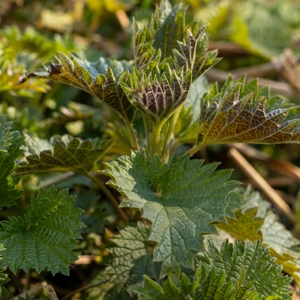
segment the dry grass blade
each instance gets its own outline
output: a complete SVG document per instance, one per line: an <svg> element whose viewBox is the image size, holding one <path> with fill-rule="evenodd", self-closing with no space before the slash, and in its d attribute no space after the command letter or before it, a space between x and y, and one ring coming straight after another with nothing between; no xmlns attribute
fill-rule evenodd
<svg viewBox="0 0 300 300"><path fill-rule="evenodd" d="M294 214L290 208L287 204L265 180L249 163L236 149L230 148L228 151L228 156L238 165L241 170L250 180L250 181L255 183L258 187L268 198L274 205L278 212L284 214L294 225L296 222L296 218Z"/></svg>

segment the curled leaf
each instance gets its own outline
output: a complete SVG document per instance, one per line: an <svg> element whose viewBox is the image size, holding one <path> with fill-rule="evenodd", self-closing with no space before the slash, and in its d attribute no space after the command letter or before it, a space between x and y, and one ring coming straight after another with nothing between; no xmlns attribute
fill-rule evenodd
<svg viewBox="0 0 300 300"><path fill-rule="evenodd" d="M245 84L245 78L242 78L235 83L230 76L220 91L216 84L212 87L210 92L203 97L201 110L199 130L198 145L204 146L211 144L234 143L256 143L263 144L272 143L271 144L300 142L300 107L296 106L282 105L283 98L275 97L271 98L269 88L265 87L259 90L257 80Z"/></svg>

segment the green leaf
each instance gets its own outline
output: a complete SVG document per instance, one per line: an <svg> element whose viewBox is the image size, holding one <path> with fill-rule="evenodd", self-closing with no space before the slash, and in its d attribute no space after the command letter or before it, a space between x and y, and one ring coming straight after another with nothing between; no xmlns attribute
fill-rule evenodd
<svg viewBox="0 0 300 300"><path fill-rule="evenodd" d="M19 177L13 177L11 174L17 170L17 166L15 161L23 152L20 148L22 144L24 139L19 132L15 131L11 131L12 122L4 122L3 118L0 118L0 182L0 193L1 197L0 202L0 209L4 206L8 207L15 204L15 200L19 198L22 192L16 190L16 185L19 181Z"/></svg>
<svg viewBox="0 0 300 300"><path fill-rule="evenodd" d="M270 98L269 89L265 87L259 90L257 80L252 81L245 85L244 77L234 83L230 76L220 91L218 89L216 85L212 87L210 92L203 97L201 111L198 144L204 146L211 144L234 143L257 143L261 144L270 143L274 144L300 142L300 130L299 107L295 106L281 105L283 100L277 97Z"/></svg>
<svg viewBox="0 0 300 300"><path fill-rule="evenodd" d="M230 281L232 282L234 286L241 288L241 284L246 287L250 282L250 290L256 291L260 297L256 299L268 299L267 297L271 296L282 297L278 299L290 299L291 290L289 290L288 285L291 280L289 277L282 275L281 268L279 265L274 263L275 259L270 256L268 248L261 245L260 241L256 241L253 245L249 241L232 243L230 245L227 239L223 244L220 252L210 241L207 251L205 251L204 255L199 257L199 262L209 274L212 269L217 274L224 272L225 278L225 282ZM239 300L244 298L235 298ZM212 300L216 298L208 298Z"/></svg>
<svg viewBox="0 0 300 300"><path fill-rule="evenodd" d="M239 240L243 241L247 239L253 242L256 240L262 241L262 234L260 230L264 223L264 219L256 218L257 212L257 208L253 208L244 212L240 209L235 211L235 215L236 219L226 218L226 223L219 222L214 224L219 228L227 232Z"/></svg>
<svg viewBox="0 0 300 300"><path fill-rule="evenodd" d="M69 275L69 265L78 258L73 251L78 239L80 238L79 230L84 226L80 221L81 209L73 207L75 203L75 196L68 196L68 190L57 191L55 187L52 187L47 190L40 189L36 197L33 197L24 218L18 217L11 217L5 221L1 221L0 236L0 240L4 247L3 258L0 262L1 267L8 266L14 274L18 269L22 269L26 272L30 269L35 269L38 273L46 269L53 274L60 272L65 275Z"/></svg>
<svg viewBox="0 0 300 300"><path fill-rule="evenodd" d="M50 79L70 85L74 86L96 96L99 100L104 102L116 110L122 117L131 122L134 115L134 109L128 100L119 83L119 80L123 80L128 75L125 71L131 69L131 63L124 61L117 61L108 59L100 58L98 62L92 63L78 57L73 54L68 56L58 51L56 63L50 62L50 68L42 72L35 72L27 74L27 78L22 81L32 78L39 78Z"/></svg>
<svg viewBox="0 0 300 300"><path fill-rule="evenodd" d="M227 181L231 173L230 169L215 172L217 164L215 163L202 166L203 160L196 160L190 161L188 156L174 157L168 165L163 165L157 156L152 157L145 153L133 152L131 157L123 156L108 164L108 169L102 172L112 178L108 183L119 191L125 198L121 204L122 207L132 207L140 209L143 217L152 222L152 229L149 239L158 243L154 250L154 261L163 261L162 275L171 268L178 268L180 264L191 268L193 261L192 252L200 251L203 238L199 235L206 233L215 232L215 227L209 223L218 220L225 221L225 216L233 217L232 210L237 208L236 203L241 195L231 192L239 184L235 181Z"/></svg>
<svg viewBox="0 0 300 300"><path fill-rule="evenodd" d="M135 23L134 42L134 65L133 72L126 77L120 83L132 104L138 108L148 117L152 115L154 121L159 123L170 116L187 98L191 83L212 66L219 61L216 51L207 51L208 45L207 38L205 34L205 26L200 28L195 24L188 26L185 25L185 10L180 5L172 8L168 1L162 1L152 18L150 27L141 29Z"/></svg>
<svg viewBox="0 0 300 300"><path fill-rule="evenodd" d="M93 168L94 164L103 156L113 142L112 140L106 140L100 141L97 139L91 140L93 141L87 140L83 141L78 138L72 138L71 136L65 135L58 139L52 138L50 142L33 137L27 136L26 142L27 144L27 151L34 151L34 154L27 156L26 157L27 162L21 162L19 168L16 172L16 174L21 174L38 173L60 171L66 171L83 172L88 171ZM35 154L37 149L42 150L39 154Z"/></svg>
<svg viewBox="0 0 300 300"><path fill-rule="evenodd" d="M181 4L177 5L173 9L168 0L164 0L160 2L160 6L156 7L155 13L152 18L150 28L155 33L154 38L154 49L161 49L162 59L172 56L173 49L178 49L178 41L182 41L184 37L186 28L185 27L185 10Z"/></svg>
<svg viewBox="0 0 300 300"><path fill-rule="evenodd" d="M131 290L148 300L170 300L175 299L182 300L232 300L236 299L243 300L262 300L279 299L284 300L290 299L291 290L289 290L288 285L291 279L282 275L280 266L274 263L275 259L270 256L268 252L268 248L262 246L258 241L252 244L246 240L245 244L238 242L230 245L226 239L219 252L212 243L209 243L208 250L203 255L199 256L199 264L192 279L188 277L183 273L179 281L176 281L170 276L161 284L146 276L144 285L131 288Z"/></svg>
<svg viewBox="0 0 300 300"><path fill-rule="evenodd" d="M127 289L130 287L137 285L141 285L143 281L143 275L145 274L157 280L158 276L160 263L152 263L152 256L150 252L151 248L148 241L150 230L139 221L136 225L130 224L121 230L119 234L115 236L111 239L116 245L108 249L113 254L109 265L106 269L105 273L110 275L110 281L116 283L120 286L119 289Z"/></svg>
<svg viewBox="0 0 300 300"><path fill-rule="evenodd" d="M277 259L277 263L282 265L285 272L293 277L298 284L300 283L300 241L292 236L291 232L284 227L278 220L278 217L272 212L270 204L264 200L262 198L259 192L255 192L249 187L242 192L244 197L239 204L244 212L244 217L239 210L234 213L240 215L240 219L230 221L229 226L221 224L217 224L217 227L221 228L235 237L244 240L247 238L252 241L259 238L263 243L264 245L269 246L271 255ZM253 219L253 224L249 218L249 222L245 222L241 224L241 220L247 218L247 215ZM255 229L260 230L256 233ZM263 221L262 225L259 220Z"/></svg>

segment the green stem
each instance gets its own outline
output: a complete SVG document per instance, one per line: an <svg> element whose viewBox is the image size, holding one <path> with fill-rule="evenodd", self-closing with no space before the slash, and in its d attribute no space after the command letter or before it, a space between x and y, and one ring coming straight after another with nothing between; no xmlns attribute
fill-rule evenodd
<svg viewBox="0 0 300 300"><path fill-rule="evenodd" d="M172 152L170 152L169 146L172 136L174 133L174 129L175 127L180 114L181 108L182 110L182 104L181 106L177 108L175 112L173 114L168 121L168 126L166 129L166 133L163 137L163 139L164 145L162 149L162 153L165 153L164 161L167 163L169 159L169 157Z"/></svg>
<svg viewBox="0 0 300 300"><path fill-rule="evenodd" d="M150 121L147 126L144 127L148 128L147 141L147 147L149 152L151 156L153 156L157 154L160 158L161 157L162 151L160 142L161 140L162 128L165 122L164 121L155 123L149 123L152 121ZM150 120L146 120L146 122L148 121Z"/></svg>
<svg viewBox="0 0 300 300"><path fill-rule="evenodd" d="M129 218L128 217L120 207L118 202L105 185L104 183L95 176L92 175L92 174L85 170L84 173L88 178L92 180L101 190L111 203L120 216L121 218L124 222L128 222Z"/></svg>
<svg viewBox="0 0 300 300"><path fill-rule="evenodd" d="M124 120L124 121L126 125L129 135L131 144L131 148L134 150L139 150L139 147L135 133L133 128L132 123L125 119Z"/></svg>
<svg viewBox="0 0 300 300"><path fill-rule="evenodd" d="M191 157L205 146L206 145L196 145L194 146L190 149L186 152L191 156Z"/></svg>

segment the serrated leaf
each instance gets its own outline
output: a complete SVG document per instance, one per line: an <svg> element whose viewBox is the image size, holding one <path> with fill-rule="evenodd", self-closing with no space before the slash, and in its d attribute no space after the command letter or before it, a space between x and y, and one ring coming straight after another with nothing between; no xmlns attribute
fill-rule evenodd
<svg viewBox="0 0 300 300"><path fill-rule="evenodd" d="M17 170L17 166L15 160L24 152L20 149L24 139L18 131L11 131L12 122L4 122L2 117L0 119L0 196L1 194L0 209L4 206L8 207L14 205L17 198L19 198L22 192L16 190L16 185L19 181L19 177L14 177L10 175Z"/></svg>
<svg viewBox="0 0 300 300"><path fill-rule="evenodd" d="M258 218L256 217L257 213L257 208L253 208L243 212L242 209L235 211L235 218L237 219L226 218L226 223L219 222L214 224L219 228L225 231L230 234L234 237L238 239L243 241L247 239L253 242L256 240L262 241L262 234L260 230L264 223L264 219Z"/></svg>
<svg viewBox="0 0 300 300"><path fill-rule="evenodd" d="M235 242L234 245L225 240L220 251L211 243L209 242L208 250L199 259L199 264L200 262L209 273L213 268L218 275L221 271L225 273L225 282L230 280L236 287L240 285L242 278L242 283L244 286L251 282L251 286L250 290L256 291L259 295L259 299L263 300L271 296L282 297L279 299L290 299L291 290L287 287L292 279L282 275L281 268L278 264L274 263L275 259L270 256L268 248L261 245L261 244L258 240L253 244L248 241L244 243L240 242Z"/></svg>
<svg viewBox="0 0 300 300"><path fill-rule="evenodd" d="M33 154L26 157L27 162L20 162L19 168L16 172L16 174L20 175L32 173L38 173L60 171L65 171L84 172L90 170L94 165L105 153L113 142L112 140L104 140L100 141L97 139L91 140L82 140L78 138L73 138L67 135L63 136L59 139L51 138L50 143L47 141L38 139L37 137L31 137L27 135L28 144L27 151L31 149L36 153L36 149L41 149L48 148L47 150L43 150L37 154ZM38 144L37 148L36 148L31 145L35 145Z"/></svg>
<svg viewBox="0 0 300 300"><path fill-rule="evenodd" d="M140 222L138 222L136 226L131 224L127 225L124 229L120 230L120 233L111 239L115 244L117 245L108 249L112 254L112 257L109 265L106 269L105 273L110 275L110 281L118 284L121 289L127 289L130 287L137 285L141 285L143 281L143 275L145 274L157 280L159 271L159 264L152 262L152 256L149 250L149 244L148 239L150 231L147 227Z"/></svg>
<svg viewBox="0 0 300 300"><path fill-rule="evenodd" d="M171 56L174 49L178 48L178 44L177 41L182 41L184 37L185 31L185 10L180 3L179 5L176 5L173 9L168 0L164 0L160 2L160 6L156 7L155 13L152 18L150 26L151 30L155 32L154 41L154 49L161 49L162 57L163 59Z"/></svg>
<svg viewBox="0 0 300 300"><path fill-rule="evenodd" d="M117 111L124 118L131 122L134 115L134 109L128 100L126 95L119 84L119 80L127 74L125 71L131 69L131 62L119 61L101 58L97 62L93 63L89 62L74 55L68 56L58 51L56 63L51 62L50 69L42 72L35 72L27 74L27 78L39 78L50 79L70 85L74 86L96 96L101 101L106 103ZM23 83L26 79L22 81Z"/></svg>
<svg viewBox="0 0 300 300"><path fill-rule="evenodd" d="M123 90L128 96L132 104L141 110L148 118L152 117L155 123L159 123L163 120L168 118L186 99L191 83L191 73L186 74L183 72L178 73L168 65L167 65L164 71L159 71L160 75L153 73L148 74L145 72L140 71L134 68L134 72L129 75L131 81L125 81L121 83Z"/></svg>
<svg viewBox="0 0 300 300"><path fill-rule="evenodd" d="M265 87L259 90L257 80L245 84L244 77L234 83L230 76L220 91L214 85L210 92L202 100L198 144L202 146L211 144L234 143L257 143L261 144L270 143L274 144L300 142L300 121L299 117L300 107L282 106L282 99L276 97L270 99L269 89Z"/></svg>
<svg viewBox="0 0 300 300"><path fill-rule="evenodd" d="M80 237L79 230L84 226L80 221L81 209L73 207L75 203L75 196L68 196L68 190L57 191L54 186L46 190L40 189L36 197L33 197L24 218L18 217L11 217L5 221L1 221L0 236L0 240L4 247L3 258L0 262L1 267L8 266L14 274L18 269L22 269L26 272L30 269L35 269L38 273L46 269L53 274L60 272L65 275L69 275L69 265L75 261L77 257L73 251L77 241Z"/></svg>
<svg viewBox="0 0 300 300"><path fill-rule="evenodd" d="M264 245L269 246L271 255L277 259L277 263L282 265L285 272L293 277L298 284L300 283L300 241L292 236L291 232L285 228L283 224L278 221L278 217L272 212L270 204L264 200L262 198L259 192L255 192L249 186L243 193L244 199L239 203L242 209L247 212L249 210L253 212L257 210L256 216L253 215L254 218L264 219L263 225L259 228L262 235L262 241ZM248 224L249 227L247 239L254 240L258 233L253 232L251 233L252 224ZM235 236L235 232L232 231L230 227L224 228L221 228ZM238 235L238 236L242 241L247 236Z"/></svg>
<svg viewBox="0 0 300 300"><path fill-rule="evenodd" d="M140 209L143 217L152 222L152 229L149 239L158 243L154 250L154 261L163 261L163 269L162 274L171 268L177 268L181 264L190 268L193 260L192 252L201 250L201 243L203 239L200 235L206 233L215 232L215 227L209 223L218 220L224 220L225 216L233 216L231 211L237 207L235 203L242 196L231 191L239 184L235 181L227 181L232 171L226 170L214 172L218 165L215 163L202 166L203 160L196 160L190 161L188 156L174 157L168 165L163 165L157 156L152 157L146 153L133 152L131 157L123 156L108 164L108 169L104 173L112 178L108 183L117 189L125 198L121 204L122 207L132 207Z"/></svg>
<svg viewBox="0 0 300 300"><path fill-rule="evenodd" d="M194 24L187 26L185 24L185 10L179 5L172 9L170 3L164 0L156 10L152 18L150 27L141 29L135 23L134 42L134 66L133 71L121 84L131 103L141 110L146 116L152 115L156 123L160 122L169 116L186 100L191 83L212 66L218 62L216 51L207 51L208 44L204 26L200 28Z"/></svg>
<svg viewBox="0 0 300 300"><path fill-rule="evenodd" d="M192 279L187 277L183 272L181 278L177 282L170 276L161 284L146 276L144 285L133 287L131 290L138 294L143 296L142 299L153 300L161 300L184 299L189 300L193 299L198 300L251 300L290 299L291 290L287 287L291 279L282 275L280 266L274 263L275 259L270 256L268 252L268 248L262 246L258 241L254 245L247 241L244 243L238 242L230 245L226 239L219 252L212 243L209 243L209 248L203 255L199 256L199 264Z"/></svg>

